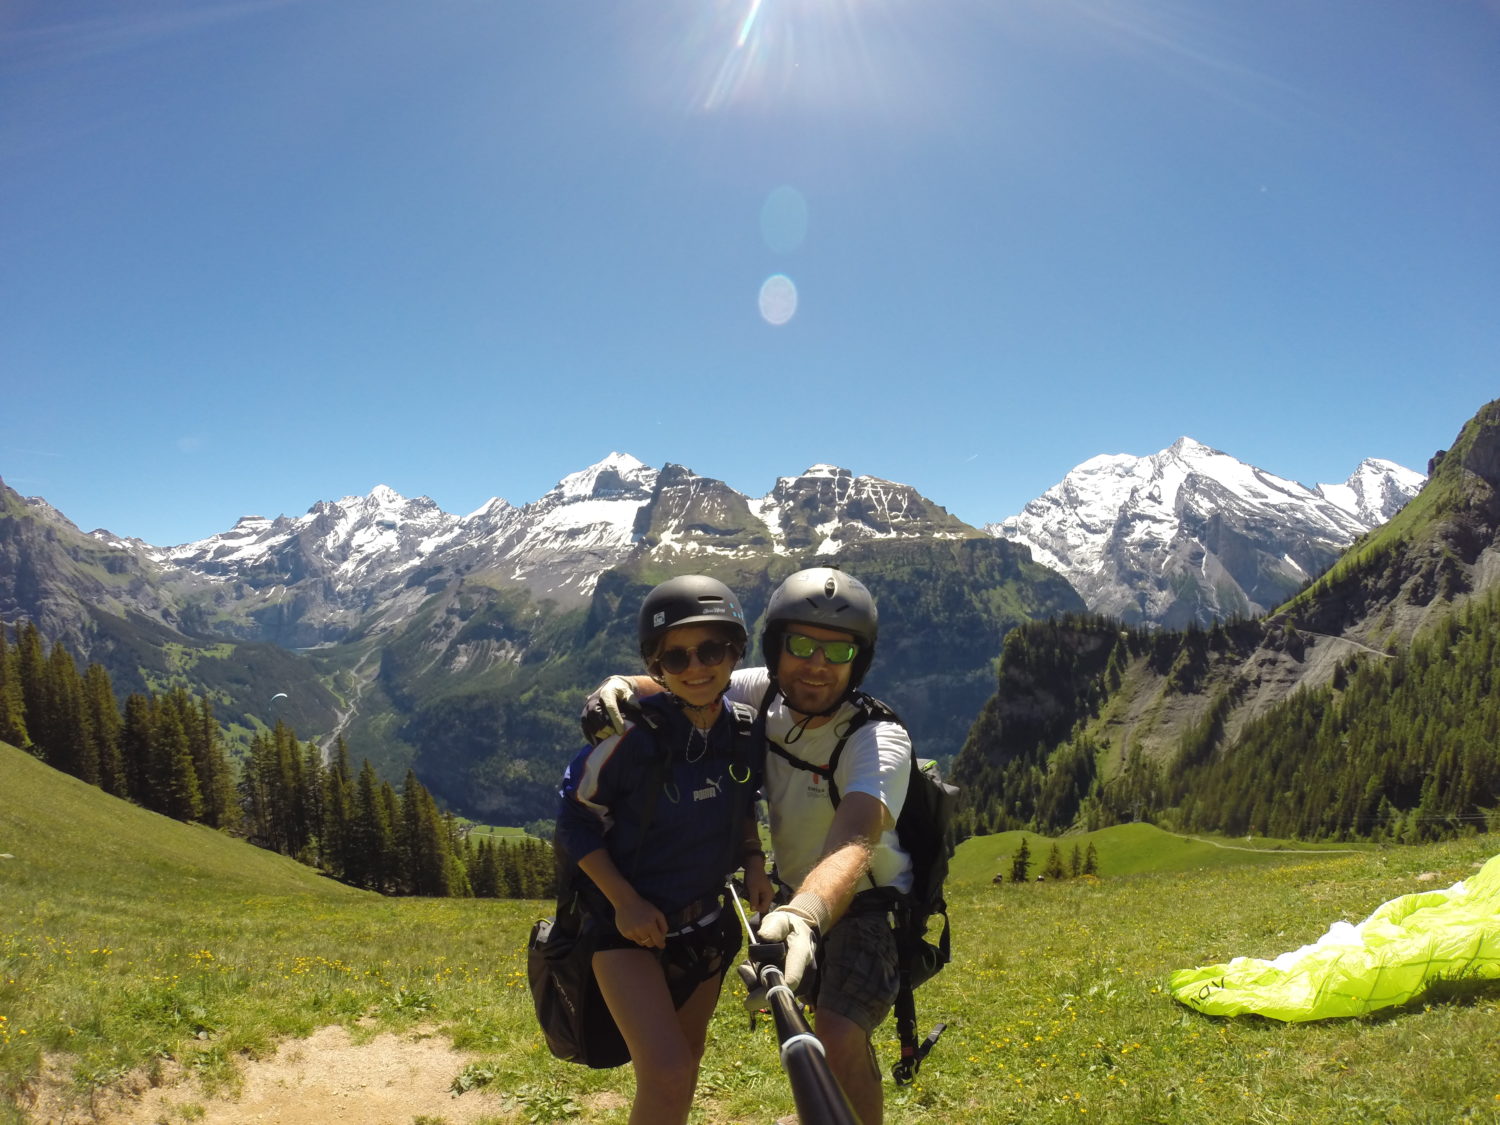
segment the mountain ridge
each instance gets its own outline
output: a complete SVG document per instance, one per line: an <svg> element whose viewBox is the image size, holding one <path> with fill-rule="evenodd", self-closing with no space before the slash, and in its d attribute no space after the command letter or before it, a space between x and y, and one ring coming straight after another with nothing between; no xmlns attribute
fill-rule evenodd
<svg viewBox="0 0 1500 1125"><path fill-rule="evenodd" d="M1353 540L1386 520L1419 490L1424 477L1391 462L1367 458L1343 484L1307 487L1241 461L1187 436L1150 456L1100 455L1085 461L1016 515L985 528L990 534L1029 546L1035 559L1067 576L1092 611L1136 623L1178 627L1267 612L1328 567Z"/></svg>
<svg viewBox="0 0 1500 1125"><path fill-rule="evenodd" d="M902 713L925 752L942 759L956 751L993 684L993 663L1007 632L1025 621L1085 610L1085 603L1062 575L1034 561L1030 549L966 524L909 486L819 463L754 499L680 464L651 468L628 454L616 453L563 479L539 499L520 506L495 498L463 517L444 512L427 497L409 499L382 484L365 496L315 502L302 516L243 516L229 531L171 549L105 533L83 534L48 504L29 505L7 487L0 515L0 619L34 619L47 638L102 663L124 690L181 685L206 692L230 730L250 731L283 720L327 746L338 735L391 778L412 767L425 786L454 809L510 824L544 817L562 760L575 748L580 691L610 673L637 668L633 616L642 596L656 581L691 568L720 577L740 594L753 623L779 580L802 565L839 564L866 581L882 610L882 644L870 686Z"/></svg>

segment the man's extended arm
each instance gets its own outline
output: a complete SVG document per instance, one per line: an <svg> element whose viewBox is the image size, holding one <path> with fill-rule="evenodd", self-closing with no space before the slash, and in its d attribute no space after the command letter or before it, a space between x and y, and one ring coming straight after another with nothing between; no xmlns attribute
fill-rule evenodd
<svg viewBox="0 0 1500 1125"><path fill-rule="evenodd" d="M840 802L826 838L823 855L804 879L790 902L767 915L758 930L763 942L786 942L784 977L789 987L795 989L813 961L817 942L849 907L859 881L869 869L871 855L889 818L884 804L876 797L862 792L851 792Z"/></svg>

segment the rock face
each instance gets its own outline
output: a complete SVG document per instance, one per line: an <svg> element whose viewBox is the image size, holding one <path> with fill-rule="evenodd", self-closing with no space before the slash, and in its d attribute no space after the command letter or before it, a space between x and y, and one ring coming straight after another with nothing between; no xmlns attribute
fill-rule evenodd
<svg viewBox="0 0 1500 1125"><path fill-rule="evenodd" d="M1029 546L1036 560L1065 574L1092 610L1134 624L1151 624L1174 628L1260 614L1281 603L1332 563L1355 538L1384 522L1420 489L1423 477L1390 462L1366 460L1343 485L1321 485L1314 489L1277 477L1186 437L1150 458L1108 454L1083 463L1017 515L987 528L993 535Z"/></svg>

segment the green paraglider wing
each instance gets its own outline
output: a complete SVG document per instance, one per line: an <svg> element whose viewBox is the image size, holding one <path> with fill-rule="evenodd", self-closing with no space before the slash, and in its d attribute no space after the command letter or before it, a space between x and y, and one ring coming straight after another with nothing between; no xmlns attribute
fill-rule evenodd
<svg viewBox="0 0 1500 1125"><path fill-rule="evenodd" d="M1412 1000L1440 981L1500 980L1500 855L1489 860L1475 877L1445 889L1402 896L1384 903L1358 926L1338 921L1317 942L1269 961L1240 956L1226 963L1179 971L1170 976L1170 990L1175 1000L1207 1014L1225 1016L1255 1014L1288 1022L1361 1015Z"/></svg>

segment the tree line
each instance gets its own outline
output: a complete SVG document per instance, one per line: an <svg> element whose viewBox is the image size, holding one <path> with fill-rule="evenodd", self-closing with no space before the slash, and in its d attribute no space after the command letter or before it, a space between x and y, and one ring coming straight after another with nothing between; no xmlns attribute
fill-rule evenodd
<svg viewBox="0 0 1500 1125"><path fill-rule="evenodd" d="M315 742L302 743L284 723L252 735L248 752L238 764L228 752L210 701L177 686L161 693L131 693L119 704L106 669L93 662L80 674L76 660L61 642L47 648L34 624L24 622L11 640L0 626L0 739L27 751L48 764L106 792L163 815L240 835L257 845L297 859L351 885L395 895L545 898L555 893L555 864L551 845L529 837L513 844L477 840L450 814L442 812L429 792L409 770L399 792L378 775L367 758L356 772L342 737L327 757Z"/></svg>
<svg viewBox="0 0 1500 1125"><path fill-rule="evenodd" d="M1096 845L1090 840L1086 852L1081 850L1076 842L1072 845L1068 860L1064 860L1059 842L1054 842L1036 881L1057 881L1084 876L1097 877L1099 866ZM1012 856L1008 881L1015 883L1026 883L1031 879L1032 855L1027 839L1023 834L1016 852ZM1005 881L1005 875L996 875L992 881L998 884Z"/></svg>

